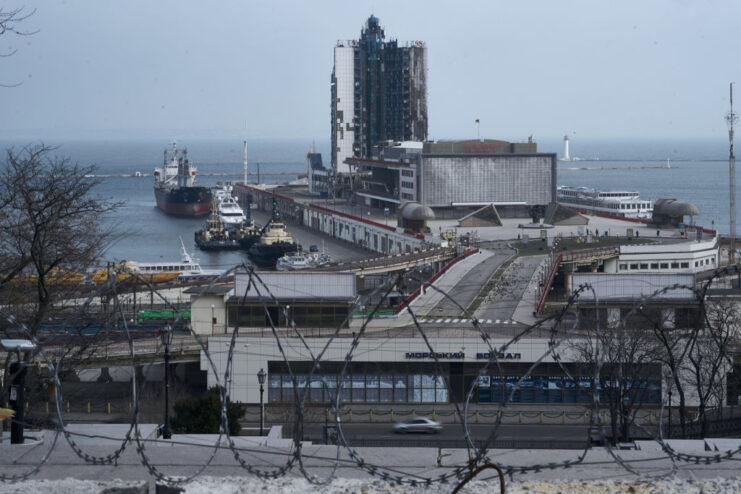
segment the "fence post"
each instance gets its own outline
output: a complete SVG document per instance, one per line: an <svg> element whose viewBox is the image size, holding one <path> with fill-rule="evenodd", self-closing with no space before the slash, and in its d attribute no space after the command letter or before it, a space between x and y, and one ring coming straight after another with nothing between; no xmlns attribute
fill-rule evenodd
<svg viewBox="0 0 741 494"><path fill-rule="evenodd" d="M45 411L48 415L49 411L49 404L47 401L45 404Z"/></svg>
<svg viewBox="0 0 741 494"><path fill-rule="evenodd" d="M649 411L649 424L652 425L653 425L653 420L654 416L653 415L653 411Z"/></svg>
<svg viewBox="0 0 741 494"><path fill-rule="evenodd" d="M107 414L110 415L111 413L111 405L109 401L107 404Z"/></svg>
<svg viewBox="0 0 741 494"><path fill-rule="evenodd" d="M432 420L436 420L436 413L434 409L433 408L432 415Z"/></svg>
<svg viewBox="0 0 741 494"><path fill-rule="evenodd" d="M132 414L132 404L130 401L128 404L128 413L131 414Z"/></svg>
<svg viewBox="0 0 741 494"><path fill-rule="evenodd" d="M350 409L348 415L349 419L348 417L348 422L352 422L352 409Z"/></svg>
<svg viewBox="0 0 741 494"><path fill-rule="evenodd" d="M87 403L87 413L90 414L91 412L91 404L89 400Z"/></svg>
<svg viewBox="0 0 741 494"><path fill-rule="evenodd" d="M475 412L475 423L479 424L479 412L477 409Z"/></svg>

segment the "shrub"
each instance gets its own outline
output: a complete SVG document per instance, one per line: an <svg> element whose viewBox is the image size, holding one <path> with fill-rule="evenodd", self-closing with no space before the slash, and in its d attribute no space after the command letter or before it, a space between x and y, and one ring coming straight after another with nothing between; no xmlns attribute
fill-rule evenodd
<svg viewBox="0 0 741 494"><path fill-rule="evenodd" d="M179 433L191 433L218 434L221 422L221 411L220 390L218 386L213 386L203 395L196 397L190 397L177 401L174 406L174 416L171 422L173 431ZM230 435L235 436L239 434L241 427L238 420L244 415L246 408L243 404L234 403L227 399L227 414Z"/></svg>

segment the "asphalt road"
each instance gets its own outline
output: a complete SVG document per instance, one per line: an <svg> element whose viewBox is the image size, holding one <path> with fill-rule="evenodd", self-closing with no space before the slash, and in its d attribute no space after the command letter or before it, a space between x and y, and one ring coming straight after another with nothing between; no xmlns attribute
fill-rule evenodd
<svg viewBox="0 0 741 494"><path fill-rule="evenodd" d="M521 257L515 260L505 271L497 283L484 300L476 314L477 319L506 320L512 319L513 314L537 268L542 260L542 256L534 256L530 257Z"/></svg>
<svg viewBox="0 0 741 494"><path fill-rule="evenodd" d="M392 423L362 424L346 424L342 425L345 437L351 444L405 447L419 446L421 441L430 446L452 447L453 443L464 441L462 424L444 424L442 431L436 434L422 433L407 433L403 434L393 433ZM579 425L502 425L498 428L494 445L511 442L513 447L527 447L535 445L545 448L565 447L566 449L583 447L587 441L588 426ZM469 424L468 429L474 441L486 441L494 429L493 424ZM322 442L324 424L308 424L304 431L304 439ZM284 425L286 431L290 430L291 425Z"/></svg>
<svg viewBox="0 0 741 494"><path fill-rule="evenodd" d="M492 256L482 261L476 266L471 269L448 293L452 299L465 308L471 303L479 292L481 288L488 280L491 276L514 252L506 250L496 250ZM443 298L435 308L428 312L427 317L459 317L464 316L462 312L449 298Z"/></svg>

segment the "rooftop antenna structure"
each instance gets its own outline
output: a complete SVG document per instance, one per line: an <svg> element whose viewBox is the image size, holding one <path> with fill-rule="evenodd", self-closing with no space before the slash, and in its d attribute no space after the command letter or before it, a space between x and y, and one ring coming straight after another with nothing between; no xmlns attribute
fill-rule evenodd
<svg viewBox="0 0 741 494"><path fill-rule="evenodd" d="M735 264L735 248L736 234L735 229L736 225L735 214L735 166L734 143L734 125L738 120L738 115L733 110L733 83L730 83L730 110L725 118L729 128L729 173L730 195L730 241L729 264Z"/></svg>

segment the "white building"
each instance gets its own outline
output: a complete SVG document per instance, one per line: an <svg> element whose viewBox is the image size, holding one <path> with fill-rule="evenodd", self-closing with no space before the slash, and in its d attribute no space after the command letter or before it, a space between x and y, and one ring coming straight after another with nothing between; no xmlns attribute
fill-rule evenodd
<svg viewBox="0 0 741 494"><path fill-rule="evenodd" d="M338 44L334 50L334 70L332 76L332 95L333 99L332 106L332 138L331 163L336 173L349 173L349 166L345 163L345 159L354 156L355 132L354 123L355 109L354 105L355 85L355 72L354 62L355 52L354 41L347 44Z"/></svg>
<svg viewBox="0 0 741 494"><path fill-rule="evenodd" d="M674 243L665 243L657 245L621 245L618 258L606 260L604 264L604 271L611 273L699 273L717 268L719 259L719 244L717 236L706 240L696 241L682 241Z"/></svg>

